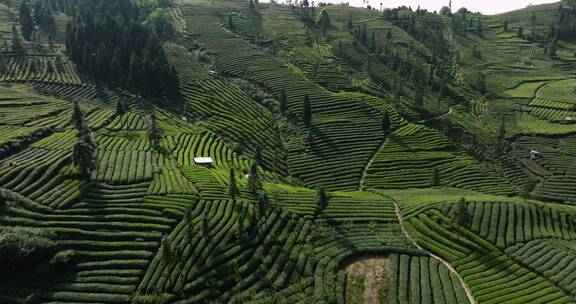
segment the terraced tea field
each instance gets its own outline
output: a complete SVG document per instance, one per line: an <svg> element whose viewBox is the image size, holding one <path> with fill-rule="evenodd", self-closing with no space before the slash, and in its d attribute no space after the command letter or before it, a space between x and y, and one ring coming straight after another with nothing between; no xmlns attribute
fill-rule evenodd
<svg viewBox="0 0 576 304"><path fill-rule="evenodd" d="M503 15L486 16L461 10L450 14L405 8L379 10L344 5L223 0L146 1L124 0L62 1L0 1L0 303L14 304L321 303L327 304L382 303L576 303L575 265L576 247L576 124L576 82L573 71L575 47L561 22L571 22L574 1L532 7ZM549 36L548 28L560 31Z"/></svg>

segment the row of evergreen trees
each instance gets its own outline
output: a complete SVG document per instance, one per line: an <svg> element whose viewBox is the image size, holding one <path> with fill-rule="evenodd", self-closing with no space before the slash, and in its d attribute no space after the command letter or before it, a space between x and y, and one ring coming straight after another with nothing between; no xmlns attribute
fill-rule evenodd
<svg viewBox="0 0 576 304"><path fill-rule="evenodd" d="M78 2L75 16L67 27L66 46L69 56L78 66L81 72L97 80L112 86L121 86L135 92L150 96L174 95L177 93L178 81L175 69L168 62L159 38L152 29L141 25L145 17L139 6L129 0L83 0Z"/></svg>

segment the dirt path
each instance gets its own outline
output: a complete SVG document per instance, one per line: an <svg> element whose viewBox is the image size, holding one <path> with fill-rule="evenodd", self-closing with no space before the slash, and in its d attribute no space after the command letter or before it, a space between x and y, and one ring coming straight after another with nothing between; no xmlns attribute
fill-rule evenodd
<svg viewBox="0 0 576 304"><path fill-rule="evenodd" d="M408 234L403 225L403 220L400 209L397 203L394 200L395 212L400 224L401 229L404 234L417 248L427 252L430 256L446 266L452 273L454 273L459 280L466 294L468 299L471 304L475 304L477 303L474 298L471 291L468 287L463 279L457 272L452 265L451 265L446 261L440 257L432 253L418 245L412 237Z"/></svg>
<svg viewBox="0 0 576 304"><path fill-rule="evenodd" d="M439 116L438 116L431 118L414 122L415 124L419 124L435 120L442 118L443 118L452 114L453 113L453 109L454 108L450 107L448 112Z"/></svg>
<svg viewBox="0 0 576 304"><path fill-rule="evenodd" d="M378 154L384 147L388 140L389 136L386 136L380 147L378 148L372 156L369 161L365 166L360 181L359 189L362 190L364 187L364 181L367 174L367 172L369 168L372 164L375 158Z"/></svg>
<svg viewBox="0 0 576 304"><path fill-rule="evenodd" d="M387 290L389 277L388 270L388 258L372 256L365 256L357 259L346 267L346 303L353 304L357 303L368 304L380 304L382 301L380 292L382 289Z"/></svg>

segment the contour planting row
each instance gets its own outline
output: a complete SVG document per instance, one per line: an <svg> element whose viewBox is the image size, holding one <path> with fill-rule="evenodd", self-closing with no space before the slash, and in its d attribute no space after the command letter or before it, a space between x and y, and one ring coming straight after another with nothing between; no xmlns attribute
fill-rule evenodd
<svg viewBox="0 0 576 304"><path fill-rule="evenodd" d="M514 189L503 177L494 174L494 170L478 162L466 154L457 151L453 145L440 133L422 126L414 125L407 125L394 132L388 139L383 148L378 153L368 169L364 182L365 187L388 189L421 188L440 185L468 189L481 190L489 193L504 194L512 193ZM433 177L435 169L438 174Z"/></svg>
<svg viewBox="0 0 576 304"><path fill-rule="evenodd" d="M382 196L366 192L331 192L325 208L318 214L318 218L324 220L341 224L347 222L361 223L365 224L369 222L397 222L397 220L392 201ZM315 196L315 192L309 189L293 187L281 185L271 185L266 189L271 199L273 204L287 211L301 215L315 215L317 208L314 202Z"/></svg>
<svg viewBox="0 0 576 304"><path fill-rule="evenodd" d="M407 228L409 232L416 240L419 245L439 255L453 265L471 290L475 300L479 303L565 303L574 301L562 289L526 268L516 263L491 244L463 227L455 227L450 220L443 216L440 212L432 210L414 217L410 218Z"/></svg>
<svg viewBox="0 0 576 304"><path fill-rule="evenodd" d="M507 248L506 253L516 260L538 273L570 293L573 297L576 296L576 285L575 276L576 264L575 260L576 256L574 253L576 246L576 242L554 239L547 239L543 240L534 240Z"/></svg>
<svg viewBox="0 0 576 304"><path fill-rule="evenodd" d="M388 303L412 303L416 304L421 303L469 303L465 291L456 275L449 271L447 267L439 262L435 259L424 256L412 256L404 254L391 254L389 257L389 281L386 295L388 299Z"/></svg>
<svg viewBox="0 0 576 304"><path fill-rule="evenodd" d="M93 187L82 200L71 209L54 211L30 201L9 207L0 221L5 225L16 225L41 228L46 231L53 232L58 236L59 251L73 250L76 275L72 276L65 273L59 274L48 289L38 293L43 302L58 303L124 303L129 302L146 267L158 248L162 234L171 231L186 209L196 199L192 197L164 197L161 201L151 198L143 199L149 184L135 184L117 187L101 185ZM14 290L7 292L16 293L20 291Z"/></svg>
<svg viewBox="0 0 576 304"><path fill-rule="evenodd" d="M514 144L513 154L523 165L527 170L538 177L542 178L542 182L536 186L532 194L535 198L543 200L551 200L566 203L571 203L576 201L575 181L576 171L573 165L576 158L574 151L574 145L575 141L573 136L569 136L561 139L540 137L520 137ZM530 159L530 151L537 151L541 153L541 157L534 159Z"/></svg>
<svg viewBox="0 0 576 304"><path fill-rule="evenodd" d="M271 211L261 217L255 217L254 210L249 204L230 201L209 201L201 200L175 229L163 244L160 251L171 245L177 253L176 260L170 261L160 254L155 257L138 288L139 293L145 295L161 290L167 293L191 297L183 303L213 300L228 301L232 298L242 301L252 297L256 298L263 297L272 292L281 291L294 280L305 275L309 257L302 251L293 251L303 245L310 223L300 219L293 219L276 211ZM204 223L203 217L207 216L207 227L203 229Z"/></svg>
<svg viewBox="0 0 576 304"><path fill-rule="evenodd" d="M281 172L285 172L286 168L284 152L272 114L263 106L252 99L235 84L218 80L198 81L191 85L185 84L180 88L188 103L187 113L204 124L215 133L239 143L241 149L246 151L253 155L260 149L263 163L269 168L275 166Z"/></svg>
<svg viewBox="0 0 576 304"><path fill-rule="evenodd" d="M470 225L470 229L481 237L487 240L502 249L517 243L527 242L534 239L555 238L570 240L576 239L576 218L571 214L553 207L548 207L541 204L523 203L496 203L486 202L484 203L471 203L467 204L468 213L472 215ZM450 214L450 210L454 211L456 205L452 204L450 209L446 209L445 215Z"/></svg>
<svg viewBox="0 0 576 304"><path fill-rule="evenodd" d="M0 81L8 82L29 81L36 81L49 83L68 84L79 84L85 82L85 78L77 72L73 63L63 57L57 56L31 56L16 55L12 56L0 56Z"/></svg>
<svg viewBox="0 0 576 304"><path fill-rule="evenodd" d="M384 138L380 129L380 114L374 108L367 106L360 95L342 94L331 94L300 75L289 70L283 63L217 26L207 26L214 22L208 17L195 16L189 25L191 33L199 36L201 41L212 49L217 50L216 56L218 69L227 74L248 79L263 85L278 94L282 89L286 92L288 99L288 107L298 125L305 130L309 129L311 134L307 153L302 153L302 148L295 147L289 150L288 162L291 174L298 176L308 183L314 185L322 184L332 189L350 190L358 187L363 167ZM311 126L305 126L300 119L303 108L304 95L308 95L311 101L313 117ZM201 28L197 22L203 23ZM341 174L348 171L346 175Z"/></svg>
<svg viewBox="0 0 576 304"><path fill-rule="evenodd" d="M197 157L212 157L215 166L219 166L228 167L231 163L237 168L241 168L246 171L249 168L250 164L246 159L240 157L220 139L209 133L202 133L200 134L181 134L177 136L170 136L166 137L166 144L170 149L175 157L181 165L186 166L195 165L194 158Z"/></svg>

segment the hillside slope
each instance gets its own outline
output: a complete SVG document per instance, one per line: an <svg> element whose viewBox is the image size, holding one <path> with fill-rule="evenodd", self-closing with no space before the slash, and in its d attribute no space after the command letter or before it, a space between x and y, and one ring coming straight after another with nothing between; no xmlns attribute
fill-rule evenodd
<svg viewBox="0 0 576 304"><path fill-rule="evenodd" d="M238 0L212 1L30 1L0 1L0 303L553 303L576 303L573 257L576 253L576 152L575 59L573 1L533 7L496 16L484 16L464 11L439 14L404 7L385 11L341 5L289 5ZM364 263L375 263L375 272L363 273Z"/></svg>

